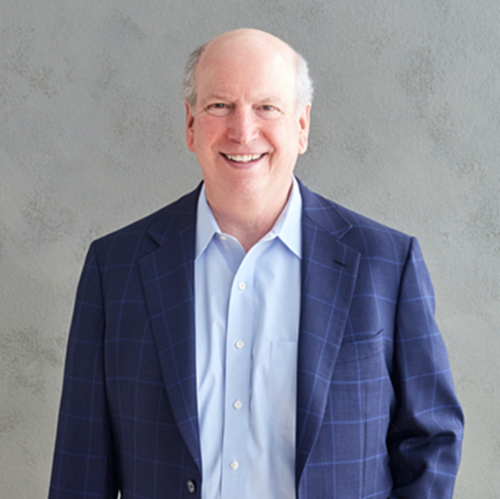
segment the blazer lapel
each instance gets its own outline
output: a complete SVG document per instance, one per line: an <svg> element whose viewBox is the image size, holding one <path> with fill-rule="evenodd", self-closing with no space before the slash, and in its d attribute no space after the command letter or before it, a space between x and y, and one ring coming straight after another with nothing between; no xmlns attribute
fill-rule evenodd
<svg viewBox="0 0 500 499"><path fill-rule="evenodd" d="M298 484L307 459L318 436L326 405L331 380L339 348L342 340L355 285L360 256L358 252L340 242L340 238L350 230L351 226L340 214L331 203L312 193L300 184L303 203L302 228L302 273L301 314L299 336L297 403L296 478Z"/></svg>
<svg viewBox="0 0 500 499"><path fill-rule="evenodd" d="M169 207L167 213L154 224L148 232L161 246L138 262L153 332L156 342L165 386L178 428L195 462L201 467L198 420L197 416L194 296L194 263L196 228L196 204L199 188Z"/></svg>

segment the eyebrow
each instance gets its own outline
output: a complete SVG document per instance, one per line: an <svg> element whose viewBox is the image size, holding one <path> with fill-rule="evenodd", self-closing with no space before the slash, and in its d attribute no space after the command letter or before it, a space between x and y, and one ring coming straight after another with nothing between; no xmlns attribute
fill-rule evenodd
<svg viewBox="0 0 500 499"><path fill-rule="evenodd" d="M213 93L208 95L201 102L205 103L211 100L222 100L233 101L229 95ZM267 102L271 102L282 103L281 97L274 95L268 95L270 96L265 96L257 100L257 104L262 104Z"/></svg>
<svg viewBox="0 0 500 499"><path fill-rule="evenodd" d="M217 94L213 93L215 94L210 94L203 100L205 101L214 99L218 99L227 100L228 98L228 96L223 94Z"/></svg>

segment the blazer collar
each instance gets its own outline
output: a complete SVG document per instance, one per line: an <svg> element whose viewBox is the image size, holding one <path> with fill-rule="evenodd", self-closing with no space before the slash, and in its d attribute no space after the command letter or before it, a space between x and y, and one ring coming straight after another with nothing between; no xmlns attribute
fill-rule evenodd
<svg viewBox="0 0 500 499"><path fill-rule="evenodd" d="M195 230L196 226L196 212L197 202L203 183L201 182L194 190L180 198L178 200L162 209L153 216L153 219L147 231L150 236L161 246L167 241L176 237L187 231Z"/></svg>

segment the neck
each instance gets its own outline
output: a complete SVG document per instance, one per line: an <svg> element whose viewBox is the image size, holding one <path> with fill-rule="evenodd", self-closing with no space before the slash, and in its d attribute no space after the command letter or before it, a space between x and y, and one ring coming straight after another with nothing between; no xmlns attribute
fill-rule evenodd
<svg viewBox="0 0 500 499"><path fill-rule="evenodd" d="M254 195L249 196L235 195L223 196L211 195L210 190L205 185L207 200L221 231L232 236L238 240L246 252L271 230L286 204L292 187L291 180L290 185L278 193L268 194L264 196Z"/></svg>

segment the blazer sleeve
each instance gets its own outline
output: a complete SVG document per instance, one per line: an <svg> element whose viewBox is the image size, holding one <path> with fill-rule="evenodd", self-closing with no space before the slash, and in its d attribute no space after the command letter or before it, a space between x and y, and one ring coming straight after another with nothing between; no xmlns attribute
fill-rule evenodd
<svg viewBox="0 0 500 499"><path fill-rule="evenodd" d="M94 245L91 245L79 283L67 350L64 379L50 489L48 499L116 499L118 489L110 419L107 408L103 358L105 322L101 281Z"/></svg>
<svg viewBox="0 0 500 499"><path fill-rule="evenodd" d="M435 305L432 285L417 240L412 238L402 277L397 308L394 350L394 365L393 380L397 401L387 440L391 468L394 484L391 499L451 499L460 458L463 427L463 415L456 397L445 346L434 319Z"/></svg>

